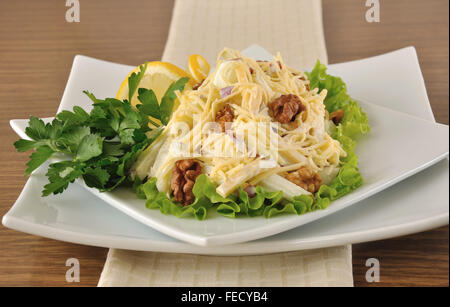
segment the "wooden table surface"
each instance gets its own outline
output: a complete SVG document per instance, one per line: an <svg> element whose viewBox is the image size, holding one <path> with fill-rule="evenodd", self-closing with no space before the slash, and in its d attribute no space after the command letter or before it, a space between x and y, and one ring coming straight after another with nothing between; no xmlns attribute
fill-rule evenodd
<svg viewBox="0 0 450 307"><path fill-rule="evenodd" d="M116 62L136 65L148 60L156 60L161 57L168 31L173 3L167 0L151 1L142 0L116 1L99 0L93 1L81 1L81 23L69 23L65 21L65 1L38 1L17 0L0 2L0 128L2 132L0 136L0 217L7 212L18 196L26 180L23 176L27 155L16 153L12 145L16 138L8 123L10 118L25 118L31 115L44 117L53 115L59 103L70 70L74 55L81 54ZM445 0L401 0L381 1L381 23L366 23L364 16L366 9L362 0L324 0L324 26L330 63L352 60L375 55L412 45L416 47L432 107L438 122L448 124L449 108L449 12L449 2ZM96 286L104 263L107 249L65 243L17 232L0 226L0 286ZM449 286L448 246L449 226L422 233L394 239L353 245L354 278L356 286ZM381 260L381 283L369 285L365 280L365 261L372 256ZM81 264L81 282L68 284L65 280L65 260L74 257L78 258Z"/></svg>

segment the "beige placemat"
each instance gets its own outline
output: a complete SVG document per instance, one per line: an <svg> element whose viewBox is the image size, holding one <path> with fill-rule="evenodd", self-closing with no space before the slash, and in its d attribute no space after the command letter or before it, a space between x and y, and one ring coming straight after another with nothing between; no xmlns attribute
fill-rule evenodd
<svg viewBox="0 0 450 307"><path fill-rule="evenodd" d="M210 63L214 63L217 53L225 46L241 50L252 44L259 44L272 53L280 51L285 61L293 67L311 67L317 59L327 64L327 57L323 33L321 0L176 0L169 35L163 57L163 61L169 61L185 68L189 54L202 54ZM351 245L338 247L255 256L223 257L151 252L141 252L110 249L98 286L353 286Z"/></svg>
<svg viewBox="0 0 450 307"><path fill-rule="evenodd" d="M321 0L316 0L178 0L175 4L167 44L162 58L182 67L186 67L188 54L200 54L206 58L210 64L215 62L218 53L224 46L239 50L243 50L252 44L258 44L273 54L280 50L285 62L295 68L312 67L319 58L323 63L327 63L327 56L323 31Z"/></svg>

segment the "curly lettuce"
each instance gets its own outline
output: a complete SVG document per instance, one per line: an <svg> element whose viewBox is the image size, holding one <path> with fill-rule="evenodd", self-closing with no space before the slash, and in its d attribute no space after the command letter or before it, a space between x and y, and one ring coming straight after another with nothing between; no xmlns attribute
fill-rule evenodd
<svg viewBox="0 0 450 307"><path fill-rule="evenodd" d="M231 194L226 199L216 192L216 185L212 183L207 175L203 174L197 178L193 188L195 199L194 203L184 207L170 199L166 193L159 192L156 186L156 178L150 178L144 183L135 185L137 195L146 199L146 206L150 209L158 209L164 214L170 214L178 217L193 216L200 221L206 219L210 209L214 207L218 214L230 218L235 218L239 216L262 216L270 218L280 214L295 214L299 215L328 207L331 202L355 190L363 184L363 179L358 167L358 159L354 151L357 139L360 135L368 133L370 129L367 116L355 100L348 95L346 86L341 78L326 74L327 67L318 61L313 70L307 74L310 81L310 87L328 91L324 104L328 112L339 110L344 110L344 116L341 122L336 126L331 135L334 139L338 140L347 154L341 161L340 170L337 176L330 184L321 186L319 190L313 196L307 195L296 196L290 201L283 199L283 191L270 192L258 185L255 189L255 194L252 198L240 187L236 194Z"/></svg>
<svg viewBox="0 0 450 307"><path fill-rule="evenodd" d="M210 208L215 207L217 213L225 217L234 218L240 215L244 215L253 217L262 215L267 218L283 213L303 214L314 209L314 201L313 197L305 195L294 197L292 202L282 203L283 194L281 191L275 192L270 192L259 186L256 187L254 197L249 197L247 193L240 187L237 194L232 194L226 198L223 197L216 192L216 185L212 183L207 175L203 174L197 178L193 188L195 199L194 203L184 207L170 199L166 193L159 192L156 186L156 178L151 178L147 182L136 187L136 192L139 197L146 199L146 207L150 209L159 209L161 213L173 215L177 217L192 216L199 220L203 220L207 218L207 213Z"/></svg>
<svg viewBox="0 0 450 307"><path fill-rule="evenodd" d="M370 129L367 116L357 102L348 95L346 85L341 78L326 74L327 67L318 61L311 72L307 73L310 83L310 88L317 88L321 91L327 89L327 95L324 101L325 106L328 112L332 112L338 110L344 110L344 116L342 120L331 135L334 139L338 140L343 148L346 152L347 156L341 159L341 168L336 178L328 185L323 185L315 195L316 201L321 203L324 208L328 207L329 202L337 199L360 187L363 183L363 179L358 167L358 158L354 151L357 138L361 135L369 133Z"/></svg>

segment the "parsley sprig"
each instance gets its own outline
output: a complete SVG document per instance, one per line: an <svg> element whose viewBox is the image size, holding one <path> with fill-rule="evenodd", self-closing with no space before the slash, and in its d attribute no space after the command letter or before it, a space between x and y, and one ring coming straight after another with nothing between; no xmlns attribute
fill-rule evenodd
<svg viewBox="0 0 450 307"><path fill-rule="evenodd" d="M128 79L129 97L123 101L113 98L99 99L87 91L83 91L93 102L93 108L89 113L80 107L74 107L72 111L63 111L57 114L54 120L50 123L45 124L42 120L32 116L25 131L30 140L20 139L13 144L19 152L34 150L27 164L25 175L29 175L46 161L58 153L63 154L70 158L63 161L50 164L46 175L50 182L44 186L42 196L61 193L77 178L82 178L87 186L96 188L102 191L109 191L126 182L131 182L130 169L139 156L144 150L159 134L163 128L148 117L159 119L163 126L168 124L176 97L175 92L183 90L189 78L182 78L172 84L168 89L159 104L153 90L138 87L146 69L147 64L140 66L139 72L131 74ZM138 100L142 103L137 105L137 109L132 107L130 100L138 90ZM153 124L154 130L149 128L149 124Z"/></svg>

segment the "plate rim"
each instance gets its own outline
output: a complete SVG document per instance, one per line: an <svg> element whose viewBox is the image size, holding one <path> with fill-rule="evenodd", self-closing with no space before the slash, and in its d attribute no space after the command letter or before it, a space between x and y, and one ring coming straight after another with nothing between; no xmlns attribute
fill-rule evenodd
<svg viewBox="0 0 450 307"><path fill-rule="evenodd" d="M193 245L182 241L166 242L134 238L119 236L100 234L92 235L92 234L54 228L47 225L34 223L8 215L3 216L2 223L6 227L31 234L65 242L108 248L116 248L128 250L141 251L166 252L225 256L266 254L274 252L274 248L279 252L314 249L381 240L391 238L390 234L395 231L396 237L424 231L443 226L448 225L449 221L449 213L447 212L427 218L419 218L411 222L380 228L375 228L363 231L348 232L343 234L317 237L313 240L289 240L290 244L285 244L286 240L279 240L275 242L251 241L229 245L213 246L205 246Z"/></svg>

